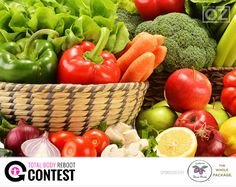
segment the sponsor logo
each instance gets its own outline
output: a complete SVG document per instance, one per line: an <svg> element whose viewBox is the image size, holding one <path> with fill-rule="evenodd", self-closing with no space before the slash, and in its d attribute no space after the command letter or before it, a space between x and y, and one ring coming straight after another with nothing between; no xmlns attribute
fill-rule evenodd
<svg viewBox="0 0 236 187"><path fill-rule="evenodd" d="M197 160L193 162L189 165L187 172L190 179L197 182L204 182L209 180L212 175L212 169L211 165L207 162L203 160Z"/></svg>

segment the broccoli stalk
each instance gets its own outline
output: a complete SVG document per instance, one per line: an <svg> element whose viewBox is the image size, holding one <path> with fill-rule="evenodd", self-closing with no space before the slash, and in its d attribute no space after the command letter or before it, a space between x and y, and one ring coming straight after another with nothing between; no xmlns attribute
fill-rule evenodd
<svg viewBox="0 0 236 187"><path fill-rule="evenodd" d="M214 62L214 66L220 67L222 66L229 67L233 66L234 63L236 59L236 37L235 33L236 23L236 15L235 15L230 23L227 28L220 40L217 47L217 53L216 58Z"/></svg>

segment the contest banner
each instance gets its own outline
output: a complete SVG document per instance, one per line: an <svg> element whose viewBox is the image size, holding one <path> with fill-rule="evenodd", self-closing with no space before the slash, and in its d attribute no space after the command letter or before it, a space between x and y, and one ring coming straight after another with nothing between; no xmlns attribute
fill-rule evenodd
<svg viewBox="0 0 236 187"><path fill-rule="evenodd" d="M116 158L99 158L95 159L87 158L81 158L77 159L69 158L64 159L54 158L55 159L47 158L7 158L1 159L0 166L0 176L1 186L61 186L102 187L100 186L108 187L143 186L148 187L171 186L217 186L226 187L235 186L236 182L235 178L236 174L236 160L231 158L203 158L167 158L152 158L148 159L138 158L124 158L120 159Z"/></svg>

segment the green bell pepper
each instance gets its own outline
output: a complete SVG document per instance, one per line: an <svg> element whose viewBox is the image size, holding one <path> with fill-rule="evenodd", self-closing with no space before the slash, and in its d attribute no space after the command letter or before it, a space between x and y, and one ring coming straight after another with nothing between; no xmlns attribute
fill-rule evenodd
<svg viewBox="0 0 236 187"><path fill-rule="evenodd" d="M0 44L0 81L18 83L53 83L56 81L57 67L57 63L58 61L56 52L54 51L54 47L52 43L45 39L36 39L40 36L45 35L59 35L56 31L48 29L43 29L36 32L29 38L25 38L20 40L16 42L7 42Z"/></svg>
<svg viewBox="0 0 236 187"><path fill-rule="evenodd" d="M4 138L10 130L16 127L16 125L14 125L7 121L5 117L0 113L0 139Z"/></svg>

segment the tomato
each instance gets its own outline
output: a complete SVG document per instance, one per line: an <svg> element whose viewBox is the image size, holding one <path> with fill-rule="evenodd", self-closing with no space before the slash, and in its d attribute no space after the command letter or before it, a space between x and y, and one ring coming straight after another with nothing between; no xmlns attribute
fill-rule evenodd
<svg viewBox="0 0 236 187"><path fill-rule="evenodd" d="M229 72L224 76L223 81L224 88L221 93L221 98L220 98L223 105L223 106L227 112L229 112L232 116L236 116L236 70L234 70Z"/></svg>
<svg viewBox="0 0 236 187"><path fill-rule="evenodd" d="M49 136L49 140L61 151L65 143L69 140L75 137L76 136L72 133L67 131L58 131L60 132L56 132L52 134Z"/></svg>
<svg viewBox="0 0 236 187"><path fill-rule="evenodd" d="M100 156L102 152L105 148L106 147L110 144L110 142L109 138L103 131L95 129L93 129L88 131L82 136L85 138L92 142L92 143L94 146L97 152L98 156Z"/></svg>
<svg viewBox="0 0 236 187"><path fill-rule="evenodd" d="M231 157L236 157L236 153L234 154L232 154Z"/></svg>
<svg viewBox="0 0 236 187"><path fill-rule="evenodd" d="M81 136L76 136L76 137L67 141L64 145L61 153L62 157L96 157L97 155L96 149L95 148L93 144L87 139Z"/></svg>
<svg viewBox="0 0 236 187"><path fill-rule="evenodd" d="M223 123L220 128L220 132L225 139L226 141L226 149L224 154L227 156L229 156L236 153L236 117L231 117L233 118L230 118Z"/></svg>

